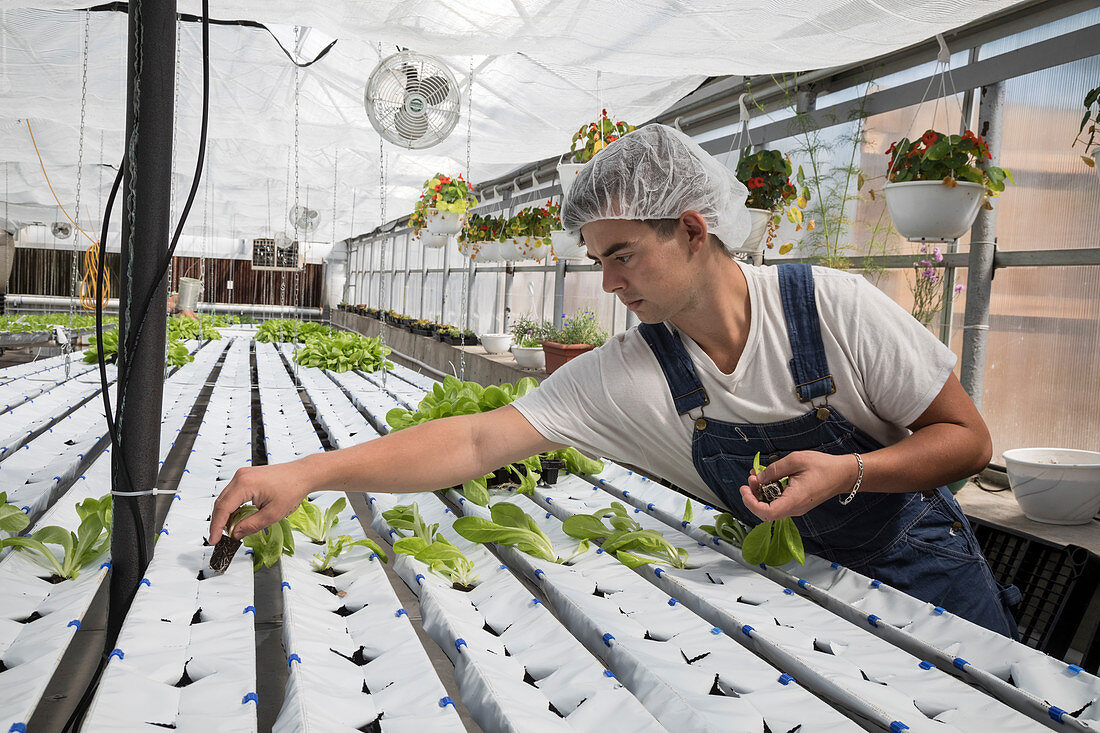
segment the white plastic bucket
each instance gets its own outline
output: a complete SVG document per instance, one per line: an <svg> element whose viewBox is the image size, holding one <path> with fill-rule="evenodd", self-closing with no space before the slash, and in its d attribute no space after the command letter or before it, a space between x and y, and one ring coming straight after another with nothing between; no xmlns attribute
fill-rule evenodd
<svg viewBox="0 0 1100 733"><path fill-rule="evenodd" d="M202 295L202 282L197 279L186 277L181 277L179 283L179 293L177 301L177 307L182 311L195 311Z"/></svg>
<svg viewBox="0 0 1100 733"><path fill-rule="evenodd" d="M422 231L419 236L422 243L426 248L430 248L437 249L445 247L448 241L449 236L445 234L438 234L427 231Z"/></svg>
<svg viewBox="0 0 1100 733"><path fill-rule="evenodd" d="M750 219L750 231L744 243L741 248L755 252L762 250L767 229L767 225L773 216L773 212L768 210L753 208L748 208Z"/></svg>
<svg viewBox="0 0 1100 733"><path fill-rule="evenodd" d="M545 370L545 353L542 347L534 347L512 346L512 353L518 366L523 368Z"/></svg>
<svg viewBox="0 0 1100 733"><path fill-rule="evenodd" d="M887 184L883 190L890 215L897 230L904 237L913 241L944 242L953 241L966 234L975 220L983 200L985 188L981 184L970 182L958 182L956 186L949 186L938 181L912 181Z"/></svg>
<svg viewBox="0 0 1100 733"><path fill-rule="evenodd" d="M496 354L506 353L512 344L512 336L507 333L502 334L480 334L481 343L486 352Z"/></svg>

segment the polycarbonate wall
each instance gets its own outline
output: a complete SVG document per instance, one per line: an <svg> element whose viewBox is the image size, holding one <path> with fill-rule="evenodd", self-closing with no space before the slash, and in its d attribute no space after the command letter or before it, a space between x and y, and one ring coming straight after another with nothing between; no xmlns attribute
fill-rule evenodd
<svg viewBox="0 0 1100 733"><path fill-rule="evenodd" d="M994 462L1001 462L1002 451L1027 445L1094 449L1100 442L1100 383L1094 372L1100 361L1100 269L1093 267L998 268L993 279L982 409L994 437ZM1100 84L1100 56L1007 80L1000 164L1014 173L1016 184L995 200L997 245L1002 252L1100 247L1100 183L1094 170L1081 163L1082 147L1071 148L1081 118L1081 102L1087 90ZM891 141L929 129L958 132L962 129L964 96L950 98L856 120L833 120L831 125L808 133L790 110L776 110L758 119L769 121L789 119L791 136L766 145L789 154L794 165L811 171L810 147L823 183L814 189L806 214L816 222L811 233L784 222L765 257L778 261L778 244L795 242L791 256L913 254L915 262L922 258L916 245L900 238L892 229L881 195L888 161L884 151ZM588 308L596 312L605 327L616 333L629 327L625 309L602 290L599 272L571 272L565 277L564 315ZM532 315L553 319L554 271L514 273L511 291L511 316ZM477 275L471 297L471 328L481 333L501 330L505 305L505 275L497 272ZM1099 8L981 47L981 59L1100 22ZM934 66L926 64L818 99L819 109L873 90L926 78ZM906 309L912 308L913 269L867 271L863 274ZM960 354L965 288L929 327ZM440 274L431 274L421 313L419 297L405 300L404 313L434 319L440 315ZM458 325L462 277L451 276L444 321ZM400 234L387 248L387 269L404 267L405 236ZM826 237L821 208L823 200L831 220L845 219L844 228ZM867 180L862 189L844 174L848 167L858 168ZM423 266L420 244L412 242L410 260L415 271ZM443 266L442 249L426 253L429 268ZM463 263L452 241L448 266L457 267ZM967 127L976 125L978 100L976 92ZM739 153L718 156L734 168ZM423 277L417 271L409 280L411 293ZM966 269L960 269L954 281L966 287ZM953 64L965 64L966 54L955 53ZM967 252L969 236L959 240L959 251ZM403 310L391 294L388 307Z"/></svg>

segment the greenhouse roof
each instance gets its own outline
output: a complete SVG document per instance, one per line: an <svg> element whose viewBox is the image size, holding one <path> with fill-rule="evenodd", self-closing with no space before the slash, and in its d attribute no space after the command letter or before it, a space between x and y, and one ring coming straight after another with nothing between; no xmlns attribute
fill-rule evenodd
<svg viewBox="0 0 1100 733"><path fill-rule="evenodd" d="M413 152L385 143L387 219L410 210L424 180L439 171L487 181L524 163L567 152L572 134L606 107L612 117L637 124L653 118L711 77L801 71L853 63L901 49L1016 4L1010 0L852 0L821 2L782 0L764 5L744 0L593 2L586 0L478 0L293 3L282 1L218 3L210 31L211 113L206 175L188 221L188 234L226 240L278 233L287 227L287 210L296 200L319 211L322 222L313 239L336 241L382 224L380 201L380 138L370 124L363 102L365 80L380 60L403 48L438 56L450 66L462 91L462 116L450 137L434 148ZM64 220L51 190L72 215L80 182L79 223L97 228L106 196L124 151L127 5L118 2L83 12L68 2L38 2L34 10L17 1L0 1L0 146L5 164L4 215L16 226ZM173 217L190 187L198 141L202 91L200 23L184 22L178 25ZM200 14L199 2L179 2L180 13ZM81 91L87 35L87 86Z"/></svg>

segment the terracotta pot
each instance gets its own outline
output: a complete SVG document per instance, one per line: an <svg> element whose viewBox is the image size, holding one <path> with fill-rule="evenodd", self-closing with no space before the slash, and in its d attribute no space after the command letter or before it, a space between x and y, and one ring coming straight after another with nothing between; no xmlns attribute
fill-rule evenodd
<svg viewBox="0 0 1100 733"><path fill-rule="evenodd" d="M586 344L564 344L557 342L543 340L542 346L545 353L546 371L549 375L570 360L594 348Z"/></svg>

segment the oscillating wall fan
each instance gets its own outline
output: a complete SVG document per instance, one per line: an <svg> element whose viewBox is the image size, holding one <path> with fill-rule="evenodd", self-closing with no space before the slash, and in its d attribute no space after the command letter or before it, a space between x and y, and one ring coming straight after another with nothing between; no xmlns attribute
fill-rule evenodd
<svg viewBox="0 0 1100 733"><path fill-rule="evenodd" d="M54 222L51 226L51 232L54 237L60 239L66 239L72 234L72 225L67 222Z"/></svg>
<svg viewBox="0 0 1100 733"><path fill-rule="evenodd" d="M436 145L451 133L459 119L461 101L456 80L447 65L435 57L406 51L402 51L381 61L371 74L367 82L364 99L365 106L372 125L386 140L409 149L420 149Z"/></svg>
<svg viewBox="0 0 1100 733"><path fill-rule="evenodd" d="M288 219L295 228L296 231L303 232L311 232L315 230L319 224L319 211L300 205L291 207L288 215Z"/></svg>

